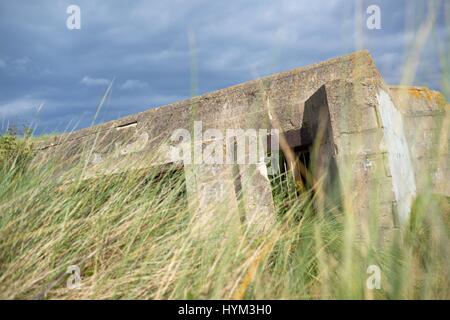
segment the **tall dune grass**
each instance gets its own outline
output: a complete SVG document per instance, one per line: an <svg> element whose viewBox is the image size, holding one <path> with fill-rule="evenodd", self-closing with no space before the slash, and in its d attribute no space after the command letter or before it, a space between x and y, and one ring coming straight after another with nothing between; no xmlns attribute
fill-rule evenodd
<svg viewBox="0 0 450 320"><path fill-rule="evenodd" d="M18 167L3 166L0 181L0 298L11 299L245 299L450 299L449 236L449 214L448 199L429 195L419 196L415 204L411 222L392 242L380 248L375 242L362 246L360 242L346 237L346 213L336 209L318 215L314 192L305 193L287 203L285 190L279 184L288 181L282 177L273 177L277 221L265 234L254 234L243 228L229 228L225 235L219 231L206 233L206 237L199 238L195 230L196 219L186 200L184 175L181 171L152 169L103 177L98 179L80 180L62 185L56 181L49 167L24 171L18 175L13 173ZM381 289L369 290L366 283L369 276L367 269L372 264L381 268ZM75 264L81 269L81 288L67 288L67 267ZM219 212L225 212L227 208L210 208Z"/></svg>

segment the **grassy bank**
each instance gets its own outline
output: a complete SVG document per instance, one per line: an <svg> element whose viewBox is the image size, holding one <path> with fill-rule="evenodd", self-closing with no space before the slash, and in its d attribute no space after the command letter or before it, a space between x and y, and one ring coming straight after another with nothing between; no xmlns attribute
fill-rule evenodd
<svg viewBox="0 0 450 320"><path fill-rule="evenodd" d="M318 213L314 205L315 195L306 193L286 205L286 194L279 190L274 193L278 220L267 233L255 235L244 228L235 228L226 234L209 232L206 237L199 238L194 231L196 220L187 205L183 173L171 170L161 173L155 170L110 176L95 180L76 181L62 185L54 180L50 167L23 171L20 166L4 160L0 180L0 298L76 299L80 298L95 299L134 298L141 299L241 298L256 299L413 299L450 299L449 234L448 199L421 194L416 201L411 223L389 243L382 247L375 243L362 244L349 235L353 234L347 225L349 213L336 210ZM366 271L371 264L381 269L381 289L370 290L365 283L371 274ZM77 264L81 273L81 287L69 289L66 283L71 280L66 268ZM223 213L226 208L210 208Z"/></svg>

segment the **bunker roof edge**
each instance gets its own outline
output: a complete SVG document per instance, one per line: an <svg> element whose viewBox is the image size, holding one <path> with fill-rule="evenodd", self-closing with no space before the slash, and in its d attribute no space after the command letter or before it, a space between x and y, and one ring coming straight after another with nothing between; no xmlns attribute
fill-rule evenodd
<svg viewBox="0 0 450 320"><path fill-rule="evenodd" d="M372 62L376 69L373 59L369 51L365 49L336 57L320 62L299 67L289 70L280 72L224 88L220 89L197 96L181 100L168 104L153 108L114 120L75 131L54 136L38 143L36 149L41 150L58 145L62 143L80 139L87 136L109 130L113 127L119 127L128 123L134 122L143 115L156 112L164 108L174 107L181 104L191 104L206 99L232 93L245 87L254 85L261 81L265 81L278 79L288 78L303 72L321 68L328 65L339 64L361 57L365 58Z"/></svg>

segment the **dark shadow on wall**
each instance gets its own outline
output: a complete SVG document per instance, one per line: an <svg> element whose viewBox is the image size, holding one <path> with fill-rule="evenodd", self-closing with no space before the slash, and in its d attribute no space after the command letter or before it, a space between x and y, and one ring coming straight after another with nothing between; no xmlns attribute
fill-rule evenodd
<svg viewBox="0 0 450 320"><path fill-rule="evenodd" d="M334 141L329 108L325 86L321 86L305 103L304 113L302 125L302 129L307 132L308 138L312 143L310 151L310 162L309 169L311 173L311 178L317 204L319 210L327 211L341 207L341 191L339 174L336 159L336 149Z"/></svg>

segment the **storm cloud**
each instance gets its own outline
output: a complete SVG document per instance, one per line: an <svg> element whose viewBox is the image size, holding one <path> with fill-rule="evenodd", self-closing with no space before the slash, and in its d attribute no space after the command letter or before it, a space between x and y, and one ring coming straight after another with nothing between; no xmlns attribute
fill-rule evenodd
<svg viewBox="0 0 450 320"><path fill-rule="evenodd" d="M344 0L310 1L291 0L277 1L111 1L89 0L53 1L42 0L38 1L1 1L0 9L0 131L4 131L10 123L25 123L35 127L37 133L72 130L90 125L99 103L110 82L114 79L112 91L97 120L98 123L246 81L261 76L317 62L364 48L369 49L386 82L394 84L399 83L419 26L426 17L428 1L352 1ZM438 90L442 89L443 67L446 54L445 41L449 36L444 13L449 11L448 4L441 3L432 33L426 41L414 81L415 85L425 85ZM369 30L366 26L366 8L373 3L381 8L381 30ZM81 10L81 30L69 30L66 26L67 6L77 4Z"/></svg>

